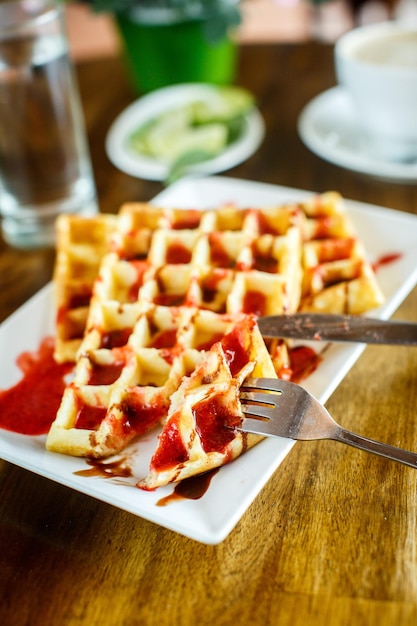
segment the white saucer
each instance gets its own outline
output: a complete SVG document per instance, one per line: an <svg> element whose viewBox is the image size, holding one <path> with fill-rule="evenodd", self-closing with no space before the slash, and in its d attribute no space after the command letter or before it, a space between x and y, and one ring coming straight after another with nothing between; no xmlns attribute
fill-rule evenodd
<svg viewBox="0 0 417 626"><path fill-rule="evenodd" d="M208 97L215 87L207 84L181 84L160 89L142 97L135 101L120 114L111 127L106 139L106 150L111 163L129 175L144 179L161 181L166 180L169 173L169 168L164 162L141 155L130 149L128 143L128 138L134 130L162 113L196 99ZM234 167L248 158L257 150L264 136L264 123L259 111L255 109L246 115L246 126L240 137L214 158L189 167L187 173L203 175L218 173Z"/></svg>
<svg viewBox="0 0 417 626"><path fill-rule="evenodd" d="M397 182L417 182L417 162L409 163L391 162L367 153L348 94L342 87L334 87L313 99L303 110L298 120L298 129L301 139L310 150L327 161L351 170Z"/></svg>

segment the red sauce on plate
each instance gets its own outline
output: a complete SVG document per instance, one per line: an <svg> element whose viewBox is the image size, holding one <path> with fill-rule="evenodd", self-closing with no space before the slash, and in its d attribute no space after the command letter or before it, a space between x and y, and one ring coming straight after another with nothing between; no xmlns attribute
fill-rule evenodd
<svg viewBox="0 0 417 626"><path fill-rule="evenodd" d="M7 430L27 435L37 435L46 434L55 418L66 385L64 377L72 370L73 365L68 363L58 365L53 358L54 346L54 339L49 337L43 340L38 350L34 352L23 352L17 359L17 364L23 374L21 380L9 389L0 391L0 427Z"/></svg>
<svg viewBox="0 0 417 626"><path fill-rule="evenodd" d="M377 271L380 267L388 265L402 258L403 255L400 253L390 253L392 254L388 254L384 255L375 261L372 266L374 271Z"/></svg>

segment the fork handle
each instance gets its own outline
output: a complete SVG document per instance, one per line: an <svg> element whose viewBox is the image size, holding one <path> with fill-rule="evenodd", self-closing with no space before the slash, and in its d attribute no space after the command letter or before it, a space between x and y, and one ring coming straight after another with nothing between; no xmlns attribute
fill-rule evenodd
<svg viewBox="0 0 417 626"><path fill-rule="evenodd" d="M341 428L331 437L335 440L349 445L365 451L370 452L417 469L417 453L412 452L370 439Z"/></svg>

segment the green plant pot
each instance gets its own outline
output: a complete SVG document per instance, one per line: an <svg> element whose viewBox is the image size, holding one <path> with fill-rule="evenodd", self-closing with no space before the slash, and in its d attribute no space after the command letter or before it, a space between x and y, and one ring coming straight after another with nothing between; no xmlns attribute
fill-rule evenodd
<svg viewBox="0 0 417 626"><path fill-rule="evenodd" d="M161 87L174 84L192 82L206 82L216 84L228 84L234 81L237 56L237 45L226 33L214 41L208 40L203 18L162 24L142 23L128 14L120 14L115 17L124 48L124 53L134 86L141 93L146 93Z"/></svg>

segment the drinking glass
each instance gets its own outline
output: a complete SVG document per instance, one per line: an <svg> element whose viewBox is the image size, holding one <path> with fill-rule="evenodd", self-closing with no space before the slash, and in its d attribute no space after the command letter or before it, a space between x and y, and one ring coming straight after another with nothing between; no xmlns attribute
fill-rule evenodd
<svg viewBox="0 0 417 626"><path fill-rule="evenodd" d="M59 213L94 214L97 210L96 193L88 148L80 99L68 48L64 8L53 0L20 0L0 2L0 209L3 237L11 246L30 248L54 244L54 222Z"/></svg>

